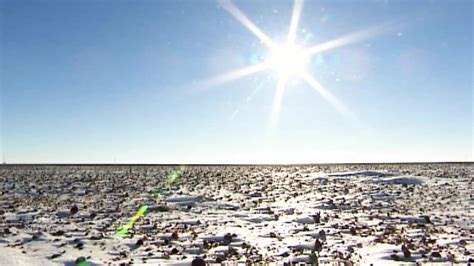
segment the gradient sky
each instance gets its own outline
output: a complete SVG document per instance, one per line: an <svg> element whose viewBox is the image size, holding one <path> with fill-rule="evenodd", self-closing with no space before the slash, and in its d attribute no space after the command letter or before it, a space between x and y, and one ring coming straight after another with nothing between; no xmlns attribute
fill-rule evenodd
<svg viewBox="0 0 474 266"><path fill-rule="evenodd" d="M346 118L301 79L291 77L285 91L277 126L269 125L277 80L275 73L269 70L211 87L205 86L205 80L252 64L268 55L268 48L216 1L7 1L1 2L1 149L7 163L172 163L297 163L342 162L453 161L472 160L473 148L473 41L473 1L305 1L297 33L297 44L307 47L385 23L395 23L395 27L376 36L311 56L308 72L357 115L357 121ZM272 40L283 40L289 30L293 1L233 1Z"/></svg>

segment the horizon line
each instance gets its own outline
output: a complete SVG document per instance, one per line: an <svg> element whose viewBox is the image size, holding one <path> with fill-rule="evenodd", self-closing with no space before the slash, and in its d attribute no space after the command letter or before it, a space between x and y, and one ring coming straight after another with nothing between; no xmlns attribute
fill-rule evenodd
<svg viewBox="0 0 474 266"><path fill-rule="evenodd" d="M175 163L4 163L0 164L0 167L11 166L178 166L182 165L191 166L324 166L347 165L390 165L409 164L413 165L420 164L473 164L474 161L420 161L404 162L399 162L339 162L316 163L239 163Z"/></svg>

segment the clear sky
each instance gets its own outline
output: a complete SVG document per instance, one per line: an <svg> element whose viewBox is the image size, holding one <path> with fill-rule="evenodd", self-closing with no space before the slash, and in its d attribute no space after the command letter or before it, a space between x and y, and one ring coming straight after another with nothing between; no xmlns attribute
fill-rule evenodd
<svg viewBox="0 0 474 266"><path fill-rule="evenodd" d="M236 1L232 2L196 1L6 1L1 2L1 149L8 163L176 163L304 163L337 162L458 161L473 160L473 94L473 1L463 1L304 1L295 31L297 52L331 41L328 49L305 56L303 69L291 57L279 65L285 73L285 85L277 101L277 85L283 77L274 63L261 71L239 77L226 74L238 69L249 70L275 58L275 50L247 27L250 21L279 48L286 41L294 8L292 1ZM301 75L303 71L333 96L322 95Z"/></svg>

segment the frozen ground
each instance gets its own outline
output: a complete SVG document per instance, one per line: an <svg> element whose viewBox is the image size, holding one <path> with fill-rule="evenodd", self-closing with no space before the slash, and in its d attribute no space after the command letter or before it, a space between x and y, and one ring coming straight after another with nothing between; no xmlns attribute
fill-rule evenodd
<svg viewBox="0 0 474 266"><path fill-rule="evenodd" d="M348 265L394 265L419 263L440 265L467 264L474 259L474 221L473 164L408 164L402 165L263 166L188 167L177 181L169 186L167 177L174 167L133 166L93 167L0 166L0 265L74 265L78 257L83 257L91 264L119 264L190 265L194 258L199 257L210 263L248 263L267 262L279 264L300 262L324 265L333 265L338 262ZM150 207L122 239L116 236L117 229L128 222L144 204Z"/></svg>

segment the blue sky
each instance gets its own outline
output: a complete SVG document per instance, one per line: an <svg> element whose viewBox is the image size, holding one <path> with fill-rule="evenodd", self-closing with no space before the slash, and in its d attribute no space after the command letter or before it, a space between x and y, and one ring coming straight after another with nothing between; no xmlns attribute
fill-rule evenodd
<svg viewBox="0 0 474 266"><path fill-rule="evenodd" d="M307 58L306 71L356 115L357 119L351 119L340 112L297 75L288 77L277 122L271 123L272 110L279 75L271 69L211 86L206 82L214 77L264 61L270 57L270 49L219 3L212 1L5 1L1 2L1 149L8 163L199 163L307 163L332 162L472 161L473 15L473 1L304 1L295 42L301 47L309 47L387 23L393 26L367 38L315 54ZM284 42L289 29L293 6L293 1L233 1L235 5L269 37L276 43Z"/></svg>

